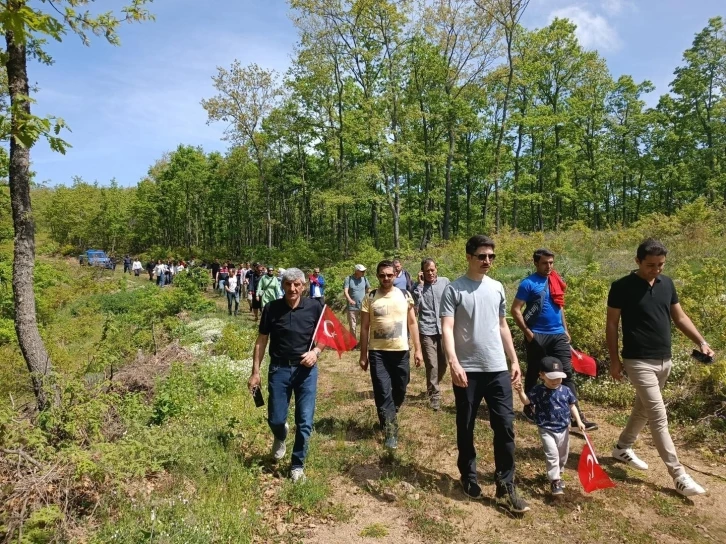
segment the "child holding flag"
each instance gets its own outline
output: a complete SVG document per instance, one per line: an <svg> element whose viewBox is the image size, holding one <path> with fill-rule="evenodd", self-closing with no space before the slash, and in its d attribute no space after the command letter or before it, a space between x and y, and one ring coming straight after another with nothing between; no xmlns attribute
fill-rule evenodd
<svg viewBox="0 0 726 544"><path fill-rule="evenodd" d="M532 405L535 423L538 427L544 450L547 466L547 474L551 484L551 492L553 496L560 496L564 494L565 485L561 478L569 453L569 431L571 418L575 420L580 431L584 433L585 426L576 407L577 400L570 389L562 385L562 381L566 376L561 361L554 357L543 357L540 362L540 371L539 376L544 383L536 384L527 395L523 390L521 382L515 383L514 386L522 403L526 406Z"/></svg>

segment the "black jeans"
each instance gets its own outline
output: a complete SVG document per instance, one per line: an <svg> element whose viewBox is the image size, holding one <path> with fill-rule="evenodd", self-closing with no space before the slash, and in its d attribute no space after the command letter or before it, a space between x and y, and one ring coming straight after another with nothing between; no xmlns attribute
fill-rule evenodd
<svg viewBox="0 0 726 544"><path fill-rule="evenodd" d="M369 350L368 355L375 403L381 427L385 429L387 424L396 424L396 415L405 398L407 387L410 377L409 351L391 351Z"/></svg>
<svg viewBox="0 0 726 544"><path fill-rule="evenodd" d="M567 377L561 382L571 390L576 399L578 397L578 393L576 385L573 380L573 371L570 344L565 334L548 334L534 333L534 337L533 342L526 342L527 367L524 386L525 393L527 393L536 385L539 378L540 366L540 360L546 356L551 356L557 358L563 364L563 370Z"/></svg>
<svg viewBox="0 0 726 544"><path fill-rule="evenodd" d="M456 408L456 417L458 458L457 463L462 479L468 481L477 481L476 460L476 452L474 444L474 428L478 410L483 399L488 406L490 425L494 433L493 444L495 464L495 476L498 483L514 483L515 463L514 457L515 445L513 397L509 371L500 372L467 372L468 386L464 387L453 386Z"/></svg>

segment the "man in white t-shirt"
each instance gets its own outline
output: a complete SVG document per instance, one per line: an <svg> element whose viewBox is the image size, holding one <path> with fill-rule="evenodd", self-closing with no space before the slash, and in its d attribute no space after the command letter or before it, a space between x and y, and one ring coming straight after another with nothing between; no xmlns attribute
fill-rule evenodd
<svg viewBox="0 0 726 544"><path fill-rule="evenodd" d="M464 493L471 498L482 498L482 491L477 481L476 452L474 445L474 429L479 406L484 399L488 407L490 423L493 433L496 489L496 499L512 512L521 514L530 508L519 495L514 483L515 468L514 455L515 445L512 382L521 382L521 372L506 317L506 300L503 285L487 276L495 257L493 239L483 235L475 235L466 242L467 273L447 286L442 296L440 308L444 346L451 373L456 406L458 464ZM507 357L511 363L511 369L507 369Z"/></svg>

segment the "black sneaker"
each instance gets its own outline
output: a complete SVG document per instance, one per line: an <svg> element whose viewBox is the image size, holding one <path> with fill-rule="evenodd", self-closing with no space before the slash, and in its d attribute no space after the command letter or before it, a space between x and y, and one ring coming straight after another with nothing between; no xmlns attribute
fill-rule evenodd
<svg viewBox="0 0 726 544"><path fill-rule="evenodd" d="M483 497L481 488L476 481L468 480L461 478L461 482L464 494L468 497L472 499L480 499Z"/></svg>
<svg viewBox="0 0 726 544"><path fill-rule="evenodd" d="M565 489L564 483L560 480L555 480L551 482L551 494L554 496L560 496L564 495L564 487Z"/></svg>
<svg viewBox="0 0 726 544"><path fill-rule="evenodd" d="M524 513L530 510L530 508L526 501L519 496L516 486L512 483L499 483L498 481L496 489L496 499L499 504L513 513L520 514Z"/></svg>
<svg viewBox="0 0 726 544"><path fill-rule="evenodd" d="M581 412L580 416L583 423L586 431L594 431L598 429L598 425L594 422L587 420L585 416ZM577 424L575 420L571 420L571 426L574 430L578 428Z"/></svg>
<svg viewBox="0 0 726 544"><path fill-rule="evenodd" d="M534 415L534 411L531 404L525 406L522 413L526 420L530 423L534 424L535 422Z"/></svg>
<svg viewBox="0 0 726 544"><path fill-rule="evenodd" d="M396 423L388 423L385 427L385 431L386 439L385 437L384 447L389 450L396 450L398 445L397 438L398 427Z"/></svg>

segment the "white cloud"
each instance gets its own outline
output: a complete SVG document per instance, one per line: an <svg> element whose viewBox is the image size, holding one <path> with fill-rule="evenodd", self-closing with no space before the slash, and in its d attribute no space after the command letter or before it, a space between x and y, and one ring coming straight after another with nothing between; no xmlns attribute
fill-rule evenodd
<svg viewBox="0 0 726 544"><path fill-rule="evenodd" d="M606 51L613 51L621 48L621 41L615 28L613 28L606 18L601 15L592 13L578 6L569 6L552 11L549 15L550 22L555 18L566 18L573 22L577 26L576 35L582 46L587 49L596 49Z"/></svg>
<svg viewBox="0 0 726 544"><path fill-rule="evenodd" d="M611 15L618 15L623 11L626 6L627 2L624 0L603 0L602 3L603 10L607 13Z"/></svg>

